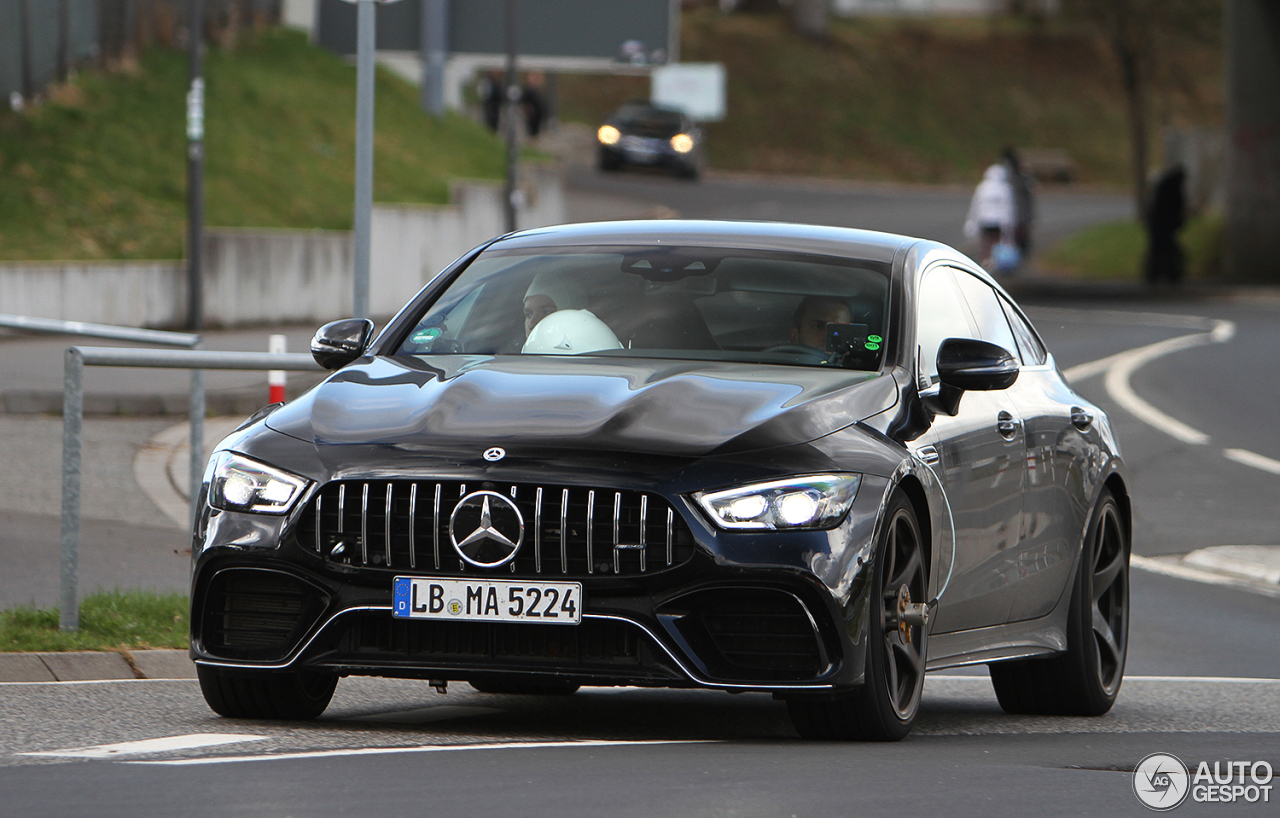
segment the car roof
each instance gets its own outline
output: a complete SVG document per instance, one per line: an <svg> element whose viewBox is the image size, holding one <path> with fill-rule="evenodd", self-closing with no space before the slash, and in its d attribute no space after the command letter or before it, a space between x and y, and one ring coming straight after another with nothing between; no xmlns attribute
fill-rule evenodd
<svg viewBox="0 0 1280 818"><path fill-rule="evenodd" d="M849 228L772 222L700 220L637 220L570 224L524 230L500 238L490 246L495 249L525 249L588 246L670 245L704 247L725 247L752 250L809 253L892 263L899 249L919 243L923 240L895 234Z"/></svg>

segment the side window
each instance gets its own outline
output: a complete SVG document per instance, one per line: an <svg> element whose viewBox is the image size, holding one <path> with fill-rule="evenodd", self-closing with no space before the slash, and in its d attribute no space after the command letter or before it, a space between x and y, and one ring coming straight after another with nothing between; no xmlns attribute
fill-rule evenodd
<svg viewBox="0 0 1280 818"><path fill-rule="evenodd" d="M1018 354L1018 346L997 295L991 287L976 277L964 272L956 272L955 276L977 324L980 339L1000 346L1014 355Z"/></svg>
<svg viewBox="0 0 1280 818"><path fill-rule="evenodd" d="M1045 364L1047 358L1047 352L1030 326L1010 303L1002 298L1000 300L1017 340L1023 364L1028 366Z"/></svg>
<svg viewBox="0 0 1280 818"><path fill-rule="evenodd" d="M951 270L943 266L927 271L922 281L918 302L918 348L920 359L918 364L920 374L927 377L930 385L938 383L937 358L939 348L943 340L954 337L963 338L973 337L974 333ZM921 377L921 387L925 386Z"/></svg>

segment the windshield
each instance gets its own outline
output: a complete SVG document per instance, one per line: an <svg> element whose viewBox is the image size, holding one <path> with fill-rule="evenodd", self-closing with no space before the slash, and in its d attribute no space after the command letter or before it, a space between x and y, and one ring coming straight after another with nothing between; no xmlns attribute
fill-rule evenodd
<svg viewBox="0 0 1280 818"><path fill-rule="evenodd" d="M473 261L422 314L395 354L570 355L681 359L879 370L887 333L889 264L815 255L716 248L642 246L561 248L529 251L488 250Z"/></svg>

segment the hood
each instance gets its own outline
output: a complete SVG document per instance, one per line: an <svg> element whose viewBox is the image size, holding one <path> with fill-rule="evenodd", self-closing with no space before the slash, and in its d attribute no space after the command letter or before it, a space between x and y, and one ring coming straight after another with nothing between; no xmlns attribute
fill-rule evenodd
<svg viewBox="0 0 1280 818"><path fill-rule="evenodd" d="M456 355L427 358L365 358L346 368L265 419L268 427L319 446L351 444L409 445L419 450L474 452L476 446L502 445L512 449L545 447L688 456L738 453L811 441L894 406L898 392L892 376L822 368L664 360Z"/></svg>

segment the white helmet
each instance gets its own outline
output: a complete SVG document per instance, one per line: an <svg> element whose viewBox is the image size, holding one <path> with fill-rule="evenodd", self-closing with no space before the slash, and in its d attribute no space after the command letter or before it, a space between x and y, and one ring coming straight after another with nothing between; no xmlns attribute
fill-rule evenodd
<svg viewBox="0 0 1280 818"><path fill-rule="evenodd" d="M522 349L523 353L566 355L580 354L608 349L619 349L623 346L607 325L588 310L564 309L547 316L534 327Z"/></svg>

